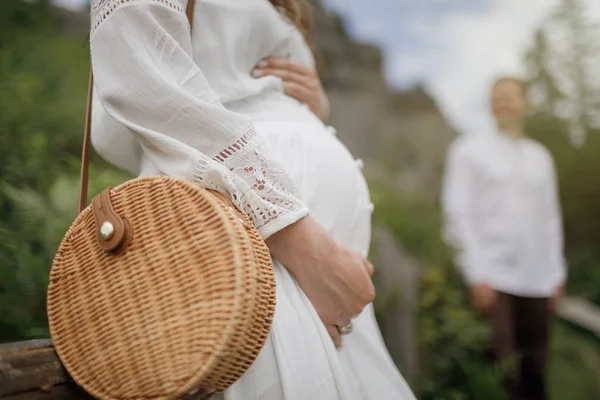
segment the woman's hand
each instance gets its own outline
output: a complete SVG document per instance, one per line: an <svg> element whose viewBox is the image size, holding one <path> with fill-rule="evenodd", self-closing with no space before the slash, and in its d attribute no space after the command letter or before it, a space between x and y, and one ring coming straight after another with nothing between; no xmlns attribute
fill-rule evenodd
<svg viewBox="0 0 600 400"><path fill-rule="evenodd" d="M273 256L285 265L294 276L314 307L337 347L342 343L338 327L345 326L375 298L375 290L370 277L373 272L373 266L360 254L337 243L317 221L308 216L269 237L267 243Z"/></svg>
<svg viewBox="0 0 600 400"><path fill-rule="evenodd" d="M255 78L267 76L274 76L278 77L283 81L284 93L290 96L309 107L311 111L324 121L328 118L329 110L329 104L317 72L314 68L304 65L295 63L283 58L267 58L258 63L252 73Z"/></svg>

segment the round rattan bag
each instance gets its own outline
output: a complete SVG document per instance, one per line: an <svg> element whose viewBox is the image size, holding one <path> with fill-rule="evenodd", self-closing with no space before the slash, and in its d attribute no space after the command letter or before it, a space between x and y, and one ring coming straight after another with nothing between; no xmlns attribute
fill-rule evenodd
<svg viewBox="0 0 600 400"><path fill-rule="evenodd" d="M183 181L166 177L136 178L116 188L106 190L94 198L91 205L83 210L69 229L58 250L51 270L48 294L48 316L53 342L62 362L75 381L93 396L102 399L154 400L180 398L195 392L207 393L223 391L237 380L255 360L269 332L275 305L275 279L269 251L251 222L220 195Z"/></svg>

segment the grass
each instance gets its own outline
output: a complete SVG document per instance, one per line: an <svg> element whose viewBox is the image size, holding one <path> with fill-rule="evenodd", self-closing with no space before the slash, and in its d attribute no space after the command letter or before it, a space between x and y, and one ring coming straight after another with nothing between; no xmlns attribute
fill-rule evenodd
<svg viewBox="0 0 600 400"><path fill-rule="evenodd" d="M551 400L595 400L600 399L600 341L591 335L561 321L556 321L553 326L549 364L548 385Z"/></svg>

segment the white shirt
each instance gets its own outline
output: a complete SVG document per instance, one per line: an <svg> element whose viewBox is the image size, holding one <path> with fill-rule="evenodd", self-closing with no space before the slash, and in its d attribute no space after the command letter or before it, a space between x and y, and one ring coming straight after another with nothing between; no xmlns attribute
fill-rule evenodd
<svg viewBox="0 0 600 400"><path fill-rule="evenodd" d="M298 192L283 168L268 156L262 141L252 122L254 98L261 97L260 103L275 115L285 115L285 111L277 108L283 95L281 81L276 77L253 78L250 72L263 57L289 55L293 61L313 64L313 58L299 31L266 0L223 1L219 0L196 0L193 35L184 12L188 0L93 0L91 11L92 22L90 39L92 63L95 77L92 140L95 149L105 159L120 167L141 175L164 174L196 183L200 186L217 190L227 195L250 218L265 238L306 215L309 209L298 199Z"/></svg>
<svg viewBox="0 0 600 400"><path fill-rule="evenodd" d="M529 297L550 297L555 288L564 282L566 274L563 246L562 222L553 161L549 152L539 143L531 139L513 139L506 134L496 133L491 135L461 138L454 143L448 153L442 197L445 223L444 239L457 250L456 260L468 283L488 283L496 289L510 294Z"/></svg>

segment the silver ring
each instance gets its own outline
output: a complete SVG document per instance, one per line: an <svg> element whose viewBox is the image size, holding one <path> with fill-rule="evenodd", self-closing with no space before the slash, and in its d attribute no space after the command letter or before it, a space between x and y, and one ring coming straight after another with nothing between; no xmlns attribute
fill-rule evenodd
<svg viewBox="0 0 600 400"><path fill-rule="evenodd" d="M343 326L338 326L338 329L341 335L345 335L349 334L353 332L353 324L351 320L347 325Z"/></svg>

